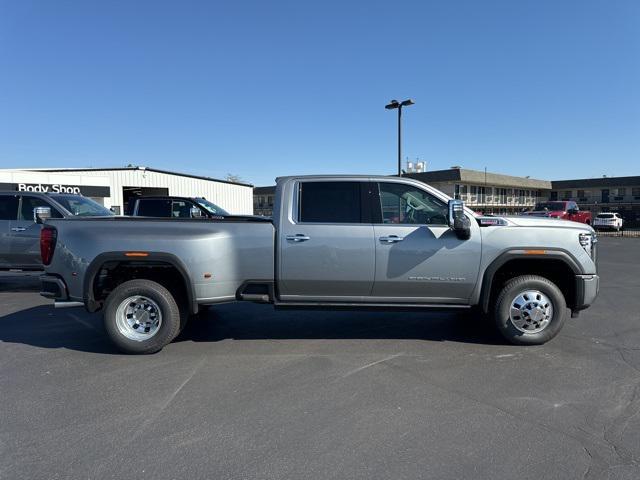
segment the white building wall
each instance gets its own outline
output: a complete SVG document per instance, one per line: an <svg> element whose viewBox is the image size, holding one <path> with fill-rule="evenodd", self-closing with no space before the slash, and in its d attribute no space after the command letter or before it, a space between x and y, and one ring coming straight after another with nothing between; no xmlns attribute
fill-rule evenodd
<svg viewBox="0 0 640 480"><path fill-rule="evenodd" d="M119 206L123 211L123 186L132 187L145 187L168 188L168 194L173 196L202 197L220 206L232 214L253 214L253 187L212 180L207 180L166 173L157 172L141 169L105 170L75 170L67 172L47 172L39 170L0 170L0 183L11 183L83 185L109 186L111 197L104 199L104 207Z"/></svg>

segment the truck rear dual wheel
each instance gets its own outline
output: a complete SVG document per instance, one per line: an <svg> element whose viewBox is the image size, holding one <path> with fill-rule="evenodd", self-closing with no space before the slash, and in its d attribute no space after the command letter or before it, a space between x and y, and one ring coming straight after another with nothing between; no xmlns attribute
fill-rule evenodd
<svg viewBox="0 0 640 480"><path fill-rule="evenodd" d="M138 279L125 282L114 289L106 299L104 313L104 324L108 335L118 349L125 353L136 354L148 354L157 352L172 341L180 332L186 322L186 312L182 312L171 293L159 283L149 280Z"/></svg>
<svg viewBox="0 0 640 480"><path fill-rule="evenodd" d="M526 275L513 278L506 282L497 296L494 308L494 319L497 327L502 336L511 343L519 345L538 345L543 344L555 337L562 327L566 319L567 309L565 298L559 288L552 282L546 278L535 275Z"/></svg>

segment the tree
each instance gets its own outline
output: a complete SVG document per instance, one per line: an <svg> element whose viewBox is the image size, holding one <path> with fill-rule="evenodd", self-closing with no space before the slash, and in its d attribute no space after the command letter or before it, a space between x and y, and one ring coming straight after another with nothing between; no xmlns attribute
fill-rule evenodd
<svg viewBox="0 0 640 480"><path fill-rule="evenodd" d="M226 181L237 183L244 183L242 178L239 175L235 174L228 173L225 178Z"/></svg>

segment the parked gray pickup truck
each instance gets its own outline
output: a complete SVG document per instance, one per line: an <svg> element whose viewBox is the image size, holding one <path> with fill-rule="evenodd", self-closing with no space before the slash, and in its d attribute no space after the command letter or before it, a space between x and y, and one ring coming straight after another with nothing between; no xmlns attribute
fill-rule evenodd
<svg viewBox="0 0 640 480"><path fill-rule="evenodd" d="M46 273L42 278L42 296L56 299L56 306L85 306L91 313L103 308L106 331L118 348L129 353L150 353L159 351L179 334L190 314L196 314L201 306L238 301L270 303L280 308L473 309L474 314L490 316L503 336L514 344L542 344L558 334L570 309L574 316L593 302L600 286L596 268L596 235L589 225L560 220L531 217L478 217L458 200L410 178L358 176L309 176L278 178L273 219L258 217L229 217L221 221L140 218L48 219L42 231L41 246Z"/></svg>
<svg viewBox="0 0 640 480"><path fill-rule="evenodd" d="M35 222L34 211L40 207L49 208L51 217L58 218L77 216L113 216L112 212L91 199L76 194L56 193L22 192L0 192L0 270L16 269L23 270L42 270L39 245L41 225Z"/></svg>

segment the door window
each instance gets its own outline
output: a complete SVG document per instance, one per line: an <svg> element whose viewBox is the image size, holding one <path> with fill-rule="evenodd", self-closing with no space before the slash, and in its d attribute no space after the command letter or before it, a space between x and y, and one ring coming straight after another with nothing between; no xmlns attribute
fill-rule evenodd
<svg viewBox="0 0 640 480"><path fill-rule="evenodd" d="M300 222L329 223L361 223L361 182L301 182L299 186L298 209L298 218Z"/></svg>
<svg viewBox="0 0 640 480"><path fill-rule="evenodd" d="M382 213L382 222L386 224L420 224L447 225L448 204L425 191L410 185L389 182L391 183L379 183L380 201L380 206Z"/></svg>
<svg viewBox="0 0 640 480"><path fill-rule="evenodd" d="M0 220L16 220L18 212L18 197L13 195L4 195L0 197Z"/></svg>
<svg viewBox="0 0 640 480"><path fill-rule="evenodd" d="M190 210L193 205L193 203L182 200L173 200L172 203L172 217L177 218L191 218L191 214Z"/></svg>
<svg viewBox="0 0 640 480"><path fill-rule="evenodd" d="M21 198L21 202L19 220L28 221L33 221L34 217L33 210L38 207L47 207L51 209L51 218L63 218L62 214L56 209L43 199L37 197L25 196L23 195Z"/></svg>

